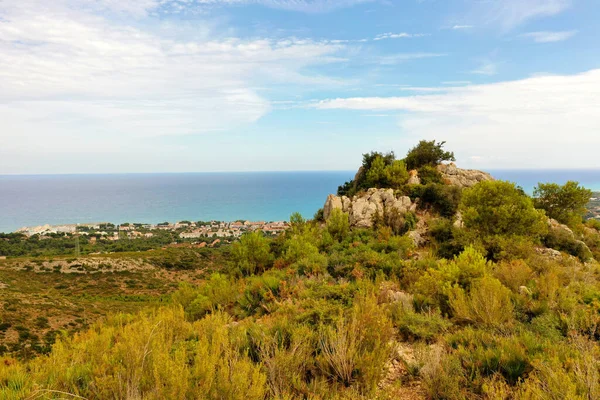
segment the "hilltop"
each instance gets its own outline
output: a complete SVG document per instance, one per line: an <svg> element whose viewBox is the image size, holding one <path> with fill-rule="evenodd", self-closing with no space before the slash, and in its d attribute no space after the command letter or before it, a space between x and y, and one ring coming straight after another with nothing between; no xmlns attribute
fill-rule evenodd
<svg viewBox="0 0 600 400"><path fill-rule="evenodd" d="M287 230L272 238L257 230L243 234L237 242L213 248L173 247L153 253L120 254L110 268L85 257L65 262L55 271L49 259L10 259L0 263L1 296L6 308L3 338L21 339L22 347L6 348L0 367L0 394L8 398L76 396L85 398L202 399L591 399L600 398L600 223L584 220L591 193L574 181L561 185L540 182L532 198L510 182L496 180L485 172L461 169L452 163L455 156L441 143L422 141L399 160L393 153L367 153L354 179L329 196L312 221L292 214ZM60 334L61 309L73 314L85 312L86 322ZM22 282L51 282L53 277L70 286L49 290L39 283L23 294L13 289ZM117 265L137 257L137 269L122 271ZM141 297L128 311L123 304L135 294ZM41 340L47 325L57 333ZM128 314L107 314L108 305ZM28 328L27 321L36 321L39 327Z"/></svg>

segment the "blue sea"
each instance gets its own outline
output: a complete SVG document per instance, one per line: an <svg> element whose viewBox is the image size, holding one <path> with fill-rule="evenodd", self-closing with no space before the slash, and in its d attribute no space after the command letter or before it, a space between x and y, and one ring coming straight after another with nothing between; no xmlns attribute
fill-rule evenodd
<svg viewBox="0 0 600 400"><path fill-rule="evenodd" d="M217 173L140 174L76 175L0 175L0 232L11 232L24 226L51 225L74 223L97 222L122 223L127 222L157 223L166 221L173 222L183 220L230 220L243 219L271 221L276 220L287 220L293 212L299 212L309 219L324 204L327 194L336 192L338 185L354 177L354 171L337 172L273 172ZM600 170L531 170L525 171L505 170L501 171L490 171L496 178L515 182L530 193L538 182L550 182L563 183L569 180L576 180L588 188L600 191Z"/></svg>

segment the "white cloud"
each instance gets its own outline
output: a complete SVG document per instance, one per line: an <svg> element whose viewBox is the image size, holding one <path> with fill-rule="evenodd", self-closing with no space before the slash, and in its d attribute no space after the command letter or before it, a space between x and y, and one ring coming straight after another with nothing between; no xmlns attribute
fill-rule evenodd
<svg viewBox="0 0 600 400"><path fill-rule="evenodd" d="M489 76L496 75L498 72L498 65L494 62L487 60L483 60L477 68L471 71L470 72L474 74L481 75L485 75Z"/></svg>
<svg viewBox="0 0 600 400"><path fill-rule="evenodd" d="M472 25L455 25L451 27L453 28L451 29L456 30L465 30L474 28L474 26Z"/></svg>
<svg viewBox="0 0 600 400"><path fill-rule="evenodd" d="M376 0L196 0L197 3L204 5L247 5L256 4L272 8L311 13L329 12L337 9L355 6L359 4L372 2ZM185 2L185 0L180 0L181 2Z"/></svg>
<svg viewBox="0 0 600 400"><path fill-rule="evenodd" d="M460 86L464 85L468 85L472 83L471 81L445 81L441 83L444 85L448 85L455 86L459 85Z"/></svg>
<svg viewBox="0 0 600 400"><path fill-rule="evenodd" d="M427 34L419 33L414 34L412 33L407 33L403 32L401 33L397 33L387 32L389 33L384 33L376 36L373 40L377 41L382 40L388 39L409 38L417 38L421 37L428 36Z"/></svg>
<svg viewBox="0 0 600 400"><path fill-rule="evenodd" d="M534 19L556 15L566 10L571 6L572 0L495 0L491 1L480 1L474 2L472 20L476 19L485 24L497 25L502 29L506 31Z"/></svg>
<svg viewBox="0 0 600 400"><path fill-rule="evenodd" d="M252 124L271 110L271 104L262 94L261 86L283 84L294 87L338 85L340 81L304 72L307 67L340 61L339 53L343 45L334 43L292 38L279 40L265 39L242 40L238 38L178 40L129 26L117 25L87 9L75 10L67 0L44 3L24 0L18 3L0 3L0 110L1 130L0 173L8 172L40 154L115 151L122 148L136 153L141 147L139 141L166 135L180 135L219 132ZM112 7L113 11L120 11L123 2L107 0L89 1L90 7ZM127 12L142 12L152 1L132 2Z"/></svg>
<svg viewBox="0 0 600 400"><path fill-rule="evenodd" d="M428 58L443 57L448 54L440 53L418 52L416 53L402 53L389 55L380 57L375 59L376 62L382 65L394 65L413 60L423 59Z"/></svg>
<svg viewBox="0 0 600 400"><path fill-rule="evenodd" d="M597 168L597 150L600 146L600 136L597 131L600 124L600 69L576 75L536 77L501 83L450 88L446 93L399 97L338 98L315 103L314 107L325 110L332 109L366 110L376 112L397 110L402 112L399 123L404 136L394 144L404 149L418 139L429 139L446 140L451 148L456 151L459 163L464 166L475 166L489 168L525 168L529 167L552 168L570 167Z"/></svg>
<svg viewBox="0 0 600 400"><path fill-rule="evenodd" d="M532 32L526 33L520 36L531 38L534 42L539 43L543 43L558 42L566 40L576 35L577 31L571 30L573 31L554 31L556 32L548 31L544 31Z"/></svg>

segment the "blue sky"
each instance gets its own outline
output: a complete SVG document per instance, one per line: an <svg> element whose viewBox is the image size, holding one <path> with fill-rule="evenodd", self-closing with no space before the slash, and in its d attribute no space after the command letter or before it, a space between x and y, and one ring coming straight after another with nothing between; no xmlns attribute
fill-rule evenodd
<svg viewBox="0 0 600 400"><path fill-rule="evenodd" d="M0 173L63 173L294 170L354 170L364 152L393 150L401 156L420 139L444 140L456 154L458 166L487 169L512 168L598 168L597 151L600 145L600 28L600 5L591 0L53 0L5 0L0 3Z"/></svg>

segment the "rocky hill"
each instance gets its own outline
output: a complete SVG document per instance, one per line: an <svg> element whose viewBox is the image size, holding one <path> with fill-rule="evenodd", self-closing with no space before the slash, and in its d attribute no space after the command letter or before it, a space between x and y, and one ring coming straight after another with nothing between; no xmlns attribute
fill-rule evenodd
<svg viewBox="0 0 600 400"><path fill-rule="evenodd" d="M339 209L348 214L350 225L356 227L369 228L373 226L373 219L377 214L383 215L393 210L402 215L410 211L416 212L418 199L413 202L409 196L396 196L393 189L377 188L371 188L366 191L351 197L330 194L327 198L323 209L324 213L324 220L328 219L334 209ZM462 188L470 187L480 182L494 179L490 174L482 171L458 168L454 163L437 165L437 170L441 175L442 180L445 184ZM415 185L421 183L417 170L411 170L408 185ZM360 170L357 175L361 174Z"/></svg>
<svg viewBox="0 0 600 400"><path fill-rule="evenodd" d="M437 170L440 172L445 183L460 187L470 187L480 182L494 179L489 173L477 170L458 168L453 162L448 164L441 164L437 166Z"/></svg>

